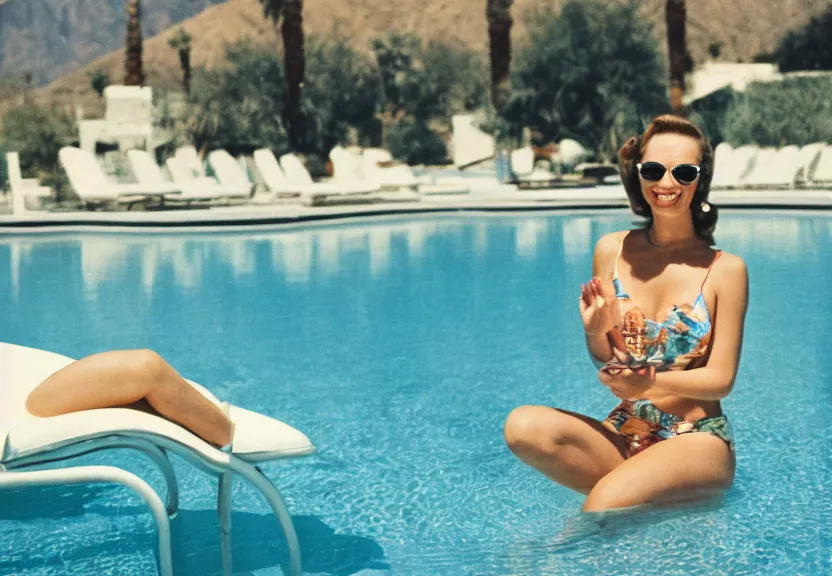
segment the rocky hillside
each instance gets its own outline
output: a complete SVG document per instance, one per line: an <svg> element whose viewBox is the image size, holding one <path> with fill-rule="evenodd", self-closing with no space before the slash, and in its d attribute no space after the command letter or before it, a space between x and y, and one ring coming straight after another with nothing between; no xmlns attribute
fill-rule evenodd
<svg viewBox="0 0 832 576"><path fill-rule="evenodd" d="M31 72L35 84L46 83L67 72L85 65L94 59L119 48L124 41L125 29L124 0L0 0L0 76L18 75ZM219 4L224 0L142 0L144 34L152 36L178 22L191 17L213 4Z"/></svg>
<svg viewBox="0 0 832 576"><path fill-rule="evenodd" d="M59 76L45 92L53 97L69 96L73 99L89 97L89 71L98 68L108 71L114 82L123 77L123 53L120 48L124 33L123 1L119 0L7 0L0 4L0 74L33 69L38 80ZM410 31L428 38L454 39L485 52L487 40L484 0L305 0L304 15L307 34L326 35L336 29L360 46L367 47L369 39L391 30ZM173 84L179 76L177 55L166 43L173 29L163 30L178 21L193 37L193 62L195 66L220 63L226 42L247 38L254 42L279 44L273 27L264 19L259 0L144 0L145 70L149 83ZM750 61L758 53L771 50L785 32L803 23L832 4L832 0L688 0L688 41L695 63L705 61L709 44L718 43L722 45L722 59ZM562 6L564 0L516 0L514 11L516 24L512 32L516 43L523 41L527 18L538 8ZM664 0L638 0L645 18L653 22L661 47L665 50Z"/></svg>

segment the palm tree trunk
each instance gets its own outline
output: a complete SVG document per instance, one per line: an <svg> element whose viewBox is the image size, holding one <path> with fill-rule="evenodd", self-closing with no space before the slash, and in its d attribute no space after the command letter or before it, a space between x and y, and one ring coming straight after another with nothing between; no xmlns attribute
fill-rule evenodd
<svg viewBox="0 0 832 576"><path fill-rule="evenodd" d="M301 149L305 138L304 120L301 109L301 94L305 71L304 35L302 14L303 6L303 0L286 0L283 6L283 15L281 32L284 46L284 63L287 93L286 107L284 112L289 131L289 139L293 148L297 150Z"/></svg>
<svg viewBox="0 0 832 576"><path fill-rule="evenodd" d="M511 40L510 32L513 22L510 11L513 0L487 0L486 13L488 24L490 61L491 65L491 96L494 107L499 111L505 106L508 97L510 86Z"/></svg>
<svg viewBox="0 0 832 576"><path fill-rule="evenodd" d="M179 48L178 53L180 61L180 65L183 72L183 85L186 95L190 96L191 76L190 54L191 50L189 46L187 47Z"/></svg>
<svg viewBox="0 0 832 576"><path fill-rule="evenodd" d="M132 86L141 86L144 82L142 59L143 42L141 30L141 13L140 0L128 0L126 8L127 17L126 51L125 74L125 85Z"/></svg>
<svg viewBox="0 0 832 576"><path fill-rule="evenodd" d="M684 0L666 0L666 15L669 55L671 105L674 113L681 114L684 106L683 101L685 89L685 76L688 66L688 56L686 44L686 9Z"/></svg>

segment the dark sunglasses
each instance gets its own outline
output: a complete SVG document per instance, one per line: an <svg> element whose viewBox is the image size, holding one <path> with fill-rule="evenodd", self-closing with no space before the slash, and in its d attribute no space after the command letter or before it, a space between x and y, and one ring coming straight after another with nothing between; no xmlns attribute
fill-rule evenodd
<svg viewBox="0 0 832 576"><path fill-rule="evenodd" d="M698 178L700 171L700 167L692 164L679 164L670 170L672 177L680 184L685 185L692 184ZM665 166L657 162L638 163L637 165L641 178L647 181L660 181L667 170Z"/></svg>

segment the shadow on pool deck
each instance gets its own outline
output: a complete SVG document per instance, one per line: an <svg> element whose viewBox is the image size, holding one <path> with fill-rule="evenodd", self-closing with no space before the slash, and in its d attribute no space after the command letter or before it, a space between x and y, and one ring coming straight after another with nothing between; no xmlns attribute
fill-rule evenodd
<svg viewBox="0 0 832 576"><path fill-rule="evenodd" d="M0 560L0 573L5 574L20 570L88 563L102 556L140 553L156 554L156 529L146 506L103 506L91 502L100 502L107 492L118 488L81 486L73 487L27 489L16 491L16 497L7 494L0 498L0 520L22 521L49 518L67 518L68 526L78 526L78 518L82 515L120 517L123 525L110 530L103 539L99 533L91 546L80 534L75 539L66 532L61 535L43 535L40 548L21 550ZM326 574L334 576L347 576L366 569L385 571L389 569L383 550L375 540L362 536L339 534L316 516L292 516L300 543L304 573ZM171 524L175 574L208 576L223 573L216 510L195 510L181 509ZM232 513L232 550L234 574L248 574L255 571L278 567L288 575L288 554L285 540L277 520L273 515L236 511ZM34 554L39 558L36 562L31 561Z"/></svg>

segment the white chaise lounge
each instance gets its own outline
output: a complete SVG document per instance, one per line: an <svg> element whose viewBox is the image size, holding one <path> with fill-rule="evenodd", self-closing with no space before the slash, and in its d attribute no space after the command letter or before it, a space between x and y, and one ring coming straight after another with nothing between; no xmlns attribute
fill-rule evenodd
<svg viewBox="0 0 832 576"><path fill-rule="evenodd" d="M242 191L237 187L227 187L222 185L212 176L199 175L190 161L185 157L177 155L166 158L165 164L174 182L179 186L191 190L193 194L209 195L216 198L223 199L227 202L234 198L248 198L248 191Z"/></svg>
<svg viewBox="0 0 832 576"><path fill-rule="evenodd" d="M302 161L294 153L289 153L281 156L280 161L280 165L284 173L289 180L297 184L309 185L315 183ZM365 182L333 180L330 184L337 190L339 194L344 196L359 195L365 195L380 192L379 186Z"/></svg>
<svg viewBox="0 0 832 576"><path fill-rule="evenodd" d="M139 494L149 505L158 525L159 570L162 576L173 576L169 518L177 512L178 490L173 468L166 455L166 450L175 453L203 471L218 477L218 510L224 574L228 576L232 574L230 538L231 490L234 473L245 478L261 493L278 519L288 544L291 572L295 576L301 573L299 544L290 515L281 496L270 480L255 465L260 462L313 454L316 449L307 437L297 430L273 418L231 405L230 415L236 426L232 454L218 450L184 428L156 415L128 408L112 408L82 411L49 418L36 418L25 410L26 397L41 381L72 362L70 358L46 351L0 342L0 490L31 486L106 482L124 485ZM131 448L143 453L159 466L167 485L167 505L149 485L133 474L115 466L83 466L65 467L66 461L82 455L110 448ZM192 382L194 387L216 404L220 401L204 388Z"/></svg>
<svg viewBox="0 0 832 576"><path fill-rule="evenodd" d="M227 190L235 190L240 197L252 197L255 185L244 171L239 162L232 157L226 150L218 149L208 153L208 163L220 185Z"/></svg>
<svg viewBox="0 0 832 576"><path fill-rule="evenodd" d="M463 184L453 184L439 185L428 175L417 177L408 164L396 163L391 153L387 150L379 148L365 148L361 155L360 165L357 172L359 177L363 177L366 181L376 184L383 189L413 189L423 195L442 194L466 194L470 192L470 187ZM336 166L336 175L339 170Z"/></svg>
<svg viewBox="0 0 832 576"><path fill-rule="evenodd" d="M53 198L52 188L45 186L41 186L38 179L23 179L20 165L18 152L7 152L6 157L9 188L10 189L12 213L20 217L32 206L36 209L42 209L45 200Z"/></svg>
<svg viewBox="0 0 832 576"><path fill-rule="evenodd" d="M791 144L778 149L770 148L765 148L759 151L753 170L743 179L741 186L751 188L776 189L794 187L800 168L799 162L800 148Z"/></svg>
<svg viewBox="0 0 832 576"><path fill-rule="evenodd" d="M826 144L822 142L815 142L803 146L800 149L798 160L799 169L797 181L800 185L805 185L813 181L821 156Z"/></svg>
<svg viewBox="0 0 832 576"><path fill-rule="evenodd" d="M289 179L281 167L272 150L263 148L255 151L253 157L256 168L263 180L269 192L276 198L295 198L300 197L306 204L313 205L328 197L337 197L343 194L336 184L329 183L318 183L314 182L300 183Z"/></svg>
<svg viewBox="0 0 832 576"><path fill-rule="evenodd" d="M161 169L148 151L135 149L127 152L128 161L134 178L141 184L148 186L155 186L168 185L177 187L177 193L165 197L166 201L173 199L183 202L188 206L194 202L210 202L221 197L211 191L209 186L207 190L196 181L197 180L175 183L166 180Z"/></svg>
<svg viewBox="0 0 832 576"><path fill-rule="evenodd" d="M832 189L832 145L825 145L822 149L816 165L815 171L812 175L811 184L815 187L819 187L827 189Z"/></svg>
<svg viewBox="0 0 832 576"><path fill-rule="evenodd" d="M716 147L714 175L711 185L711 189L732 189L740 187L745 177L752 171L759 153L759 148L755 145L744 145L733 149L728 143L722 143Z"/></svg>
<svg viewBox="0 0 832 576"><path fill-rule="evenodd" d="M127 203L129 208L134 204L144 202L154 198L163 203L165 196L179 192L178 187L172 183L167 183L155 185L147 185L138 183L120 184L111 181L96 160L93 154L81 149L67 146L60 149L59 154L59 161L65 172L73 189L89 208L120 203Z"/></svg>

